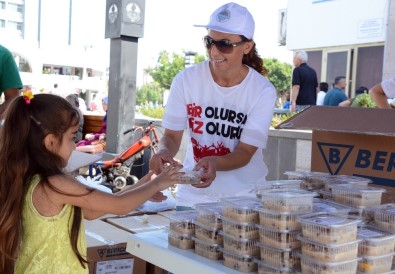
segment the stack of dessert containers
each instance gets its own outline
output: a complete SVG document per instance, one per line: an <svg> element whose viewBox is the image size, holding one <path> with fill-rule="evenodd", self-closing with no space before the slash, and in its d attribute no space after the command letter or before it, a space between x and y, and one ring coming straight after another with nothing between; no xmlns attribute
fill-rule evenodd
<svg viewBox="0 0 395 274"><path fill-rule="evenodd" d="M194 222L195 226L195 236L192 238L195 242L195 252L196 254L207 258L213 260L220 260L223 258L223 254L220 249L223 245L223 237L220 231L222 228L222 221L220 215L222 212L222 204L216 202L211 203L204 203L196 204L195 207L197 211L197 217Z"/></svg>
<svg viewBox="0 0 395 274"><path fill-rule="evenodd" d="M256 225L259 219L258 212L254 209L258 206L262 204L260 200L253 197L245 196L240 196L236 197L229 197L220 199L220 203L222 204L222 212L221 216L222 224L222 231L219 232L223 239L223 248L219 249L223 252L223 265L241 272L251 272L256 271L257 266L254 260L259 254L259 248L257 245L259 235Z"/></svg>
<svg viewBox="0 0 395 274"><path fill-rule="evenodd" d="M395 239L395 234L384 230L374 225L363 225L359 227L357 232L358 238L362 240L359 245L359 255L363 258L358 264L358 271L361 273L387 273L391 270L394 253Z"/></svg>
<svg viewBox="0 0 395 274"><path fill-rule="evenodd" d="M330 175L325 177L326 182L325 180L324 188L319 192L324 199L331 198L332 198L332 186L338 186L349 185L366 187L369 185L368 184L372 183L372 180L362 177L357 176L339 175Z"/></svg>
<svg viewBox="0 0 395 274"><path fill-rule="evenodd" d="M197 210L189 210L187 211L176 211L166 215L166 217L170 219L170 224L168 232L168 243L173 246L182 249L194 249L194 241L192 237L195 235L195 226L194 221L197 216Z"/></svg>
<svg viewBox="0 0 395 274"><path fill-rule="evenodd" d="M300 268L300 261L296 254L296 250L300 247L300 243L297 239L297 236L300 232L300 225L297 221L297 216L311 212L313 208L313 199L316 195L316 193L302 189L295 189L290 188L286 189L272 189L262 193L262 206L257 208L259 215L259 223L257 227L259 230L259 241L258 245L260 249L260 258L256 260L258 267L258 273L292 273Z"/></svg>
<svg viewBox="0 0 395 274"><path fill-rule="evenodd" d="M300 256L302 273L356 273L359 259L358 256L358 244L361 240L357 239L357 231L358 225L362 220L343 214L328 212L319 212L298 216L298 220L301 225L302 231L301 235L298 235L301 245L301 252Z"/></svg>

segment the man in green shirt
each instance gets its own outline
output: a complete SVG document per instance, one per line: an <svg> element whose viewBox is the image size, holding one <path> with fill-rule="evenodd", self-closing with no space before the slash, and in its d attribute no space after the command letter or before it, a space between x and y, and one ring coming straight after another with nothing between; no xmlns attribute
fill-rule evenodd
<svg viewBox="0 0 395 274"><path fill-rule="evenodd" d="M19 71L12 54L8 49L0 45L0 97L4 91L5 102L0 105L0 116L3 113L7 105L11 100L19 95L20 90L23 86L19 73Z"/></svg>

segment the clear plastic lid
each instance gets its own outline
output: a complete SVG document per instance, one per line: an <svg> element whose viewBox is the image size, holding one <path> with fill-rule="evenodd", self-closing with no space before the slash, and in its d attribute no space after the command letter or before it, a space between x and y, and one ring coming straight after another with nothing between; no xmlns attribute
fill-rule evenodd
<svg viewBox="0 0 395 274"><path fill-rule="evenodd" d="M339 183L354 183L369 184L373 182L371 179L366 178L358 176L348 175L330 175L326 178L328 179L327 182L330 183L336 184Z"/></svg>
<svg viewBox="0 0 395 274"><path fill-rule="evenodd" d="M382 193L386 192L386 190L382 188L373 187L367 186L358 185L348 184L341 184L339 185L333 185L332 188L332 192L336 191L337 190L352 193L368 194L373 193Z"/></svg>
<svg viewBox="0 0 395 274"><path fill-rule="evenodd" d="M294 178L304 179L302 178L317 177L325 177L331 174L322 172L306 171L287 171L283 173L289 177Z"/></svg>
<svg viewBox="0 0 395 274"><path fill-rule="evenodd" d="M256 224L256 227L263 231L276 233L289 234L299 234L301 230L300 229L296 230L278 229L269 227Z"/></svg>
<svg viewBox="0 0 395 274"><path fill-rule="evenodd" d="M183 239L188 240L192 240L192 235L183 233L180 233L176 231L166 228L164 231L167 231L168 235L169 236L175 238Z"/></svg>
<svg viewBox="0 0 395 274"><path fill-rule="evenodd" d="M209 243L207 242L192 236L191 239L196 243L206 246L213 248L219 248L220 246L220 245L212 243Z"/></svg>
<svg viewBox="0 0 395 274"><path fill-rule="evenodd" d="M331 200L327 200L315 198L314 200L313 198L313 208L312 212L338 212L347 213L353 210L352 209L352 208L346 205L337 203L337 202Z"/></svg>
<svg viewBox="0 0 395 274"><path fill-rule="evenodd" d="M257 246L270 250L274 252L290 252L294 250L296 249L288 248L277 248L270 246L267 245L263 243L259 242L258 241Z"/></svg>
<svg viewBox="0 0 395 274"><path fill-rule="evenodd" d="M223 205L221 203L217 202L212 202L210 203L199 203L194 206L197 211L200 211L206 213L216 213L221 214Z"/></svg>
<svg viewBox="0 0 395 274"><path fill-rule="evenodd" d="M191 223L196 219L197 215L198 212L195 210L188 210L186 211L174 211L166 214L165 217L169 218L171 221L180 222L189 222Z"/></svg>
<svg viewBox="0 0 395 274"><path fill-rule="evenodd" d="M223 216L220 216L220 220L221 218L223 222L223 224L226 223L230 225L239 226L250 226L255 227L256 223L257 222L246 222L240 221Z"/></svg>
<svg viewBox="0 0 395 274"><path fill-rule="evenodd" d="M220 199L220 203L224 206L229 206L236 207L240 209L254 209L262 204L262 201L259 200L254 197L248 196L235 196L233 197L228 197L222 198Z"/></svg>
<svg viewBox="0 0 395 274"><path fill-rule="evenodd" d="M297 218L300 223L305 224L317 225L318 226L328 228L337 228L350 225L356 225L362 222L361 221L361 220L354 217L342 214L337 213L325 212L321 212L317 213L314 213L302 215L299 215Z"/></svg>
<svg viewBox="0 0 395 274"><path fill-rule="evenodd" d="M202 228L209 231L216 232L220 230L219 228L209 226L205 224L199 222L195 220L193 220L193 222L197 227Z"/></svg>
<svg viewBox="0 0 395 274"><path fill-rule="evenodd" d="M219 250L225 254L226 255L231 256L238 260L238 261L253 262L255 261L253 260L257 258L256 256L252 256L248 255L238 254L234 252L224 249L226 248L220 247L219 246Z"/></svg>
<svg viewBox="0 0 395 274"><path fill-rule="evenodd" d="M373 261L385 259L387 258L391 260L392 262L392 258L395 254L395 252L390 252L392 253L385 254L378 256L362 256L362 260L366 260Z"/></svg>
<svg viewBox="0 0 395 274"><path fill-rule="evenodd" d="M224 241L234 241L239 243L242 244L249 246L255 246L258 241L257 239L251 239L241 238L231 235L227 233L222 230L220 230L219 233L221 235L224 237Z"/></svg>
<svg viewBox="0 0 395 274"><path fill-rule="evenodd" d="M386 231L381 229L380 228L373 225L369 225L365 224L360 226L357 230L357 234L358 238L365 240L373 241L374 240L384 240L393 239L395 238L395 234Z"/></svg>
<svg viewBox="0 0 395 274"><path fill-rule="evenodd" d="M261 260L256 258L255 260L254 258L254 262L257 263L259 269L265 268L270 270L269 271L268 273L296 273L295 270L296 269L291 268L279 267L269 264L268 264ZM261 273L260 271L259 273Z"/></svg>
<svg viewBox="0 0 395 274"><path fill-rule="evenodd" d="M260 206L261 207L256 207L255 210L259 213L266 214L264 215L277 216L294 216L302 214L303 213L298 212L294 212L290 211L291 212L283 211L278 211L265 208Z"/></svg>
<svg viewBox="0 0 395 274"><path fill-rule="evenodd" d="M304 256L300 253L297 253L297 256L301 258L302 260L310 265L311 264L317 267L317 271L320 269L325 268L328 272L326 273L332 273L332 272L330 272L332 268L336 268L335 269L339 267L340 272L335 270L333 270L337 272L333 272L334 273L356 273L357 262L361 260L361 258L358 258L350 260L345 261L333 262L325 262L317 260L317 259L306 256ZM351 270L354 270L355 268L355 272L351 272ZM319 273L325 273L323 272L316 272ZM351 267L349 268L349 270L347 266Z"/></svg>
<svg viewBox="0 0 395 274"><path fill-rule="evenodd" d="M326 250L329 249L340 249L345 247L349 247L351 248L359 246L357 245L363 240L359 239L353 241L349 241L344 243L328 244L320 243L307 238L300 235L297 235L297 239L301 241L303 243L311 244L312 245L322 247Z"/></svg>
<svg viewBox="0 0 395 274"><path fill-rule="evenodd" d="M255 189L258 190L268 189L285 188L300 188L300 184L304 181L300 180L275 180L271 181L268 181L259 183L255 183Z"/></svg>
<svg viewBox="0 0 395 274"><path fill-rule="evenodd" d="M262 193L262 198L264 202L266 198L277 199L275 198L285 199L289 199L301 197L309 197L313 198L319 195L317 193L301 189L271 189L273 190L269 190L264 193Z"/></svg>

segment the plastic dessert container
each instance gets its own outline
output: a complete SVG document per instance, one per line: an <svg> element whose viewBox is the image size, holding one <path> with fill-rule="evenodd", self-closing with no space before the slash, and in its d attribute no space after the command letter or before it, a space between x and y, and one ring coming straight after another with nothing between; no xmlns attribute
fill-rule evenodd
<svg viewBox="0 0 395 274"><path fill-rule="evenodd" d="M302 228L302 236L313 241L324 244L339 244L357 240L357 225L362 221L354 217L342 214L330 213L323 213L314 213L302 215L298 216L298 220L301 224Z"/></svg>

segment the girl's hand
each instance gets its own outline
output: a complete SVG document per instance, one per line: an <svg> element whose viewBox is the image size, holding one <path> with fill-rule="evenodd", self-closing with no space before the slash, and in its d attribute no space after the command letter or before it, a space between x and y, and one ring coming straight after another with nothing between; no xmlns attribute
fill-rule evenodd
<svg viewBox="0 0 395 274"><path fill-rule="evenodd" d="M155 181L159 186L161 191L179 182L179 178L180 176L186 174L178 171L182 168L182 165L176 162L176 163L170 165L163 168L162 172L154 179L151 181Z"/></svg>
<svg viewBox="0 0 395 274"><path fill-rule="evenodd" d="M161 192L158 192L154 194L149 200L149 201L156 202L161 202L167 199L167 196L165 195Z"/></svg>
<svg viewBox="0 0 395 274"><path fill-rule="evenodd" d="M201 175L201 180L203 183L193 185L194 187L199 188L204 188L209 187L214 180L216 176L216 162L214 157L206 157L204 158L203 158L195 165L194 170L198 170L202 168L203 172Z"/></svg>
<svg viewBox="0 0 395 274"><path fill-rule="evenodd" d="M140 177L139 182L144 183L145 183L155 178L156 176L153 171L150 170L148 173L141 178Z"/></svg>

